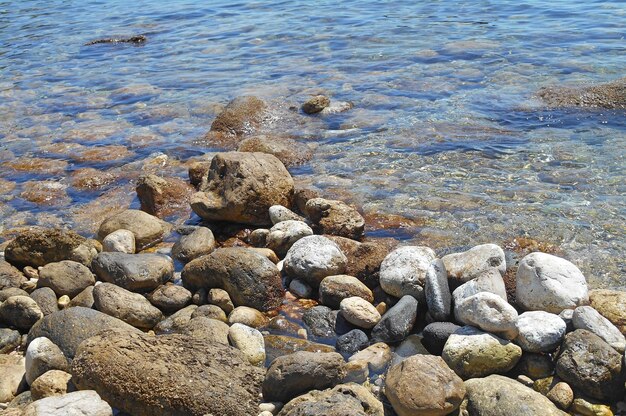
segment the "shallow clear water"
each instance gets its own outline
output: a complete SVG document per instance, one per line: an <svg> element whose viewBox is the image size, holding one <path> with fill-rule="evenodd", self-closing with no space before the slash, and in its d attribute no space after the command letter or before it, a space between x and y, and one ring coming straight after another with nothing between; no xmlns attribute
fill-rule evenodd
<svg viewBox="0 0 626 416"><path fill-rule="evenodd" d="M293 170L299 182L361 205L365 213L394 213L417 219L419 225L403 231L373 233L393 235L442 250L486 242L504 244L521 235L558 246L560 253L581 267L593 286L625 288L626 216L626 115L624 111L586 110L547 110L532 95L540 86L605 82L624 76L626 6L621 2L597 1L579 2L445 1L417 3L410 1L289 2L161 1L97 1L70 2L60 1L0 2L0 212L3 230L27 224L67 225L89 234L97 221L120 204L135 204L132 183L139 173L148 170L184 176L188 160L216 150L197 143L223 104L241 94L255 94L284 110L319 91L355 105L350 111L327 117L286 117L287 111L277 111L272 130L288 133L317 146L312 162ZM86 166L106 171L115 179L96 192L74 186ZM143 45L83 45L96 38L145 33L149 40Z"/></svg>

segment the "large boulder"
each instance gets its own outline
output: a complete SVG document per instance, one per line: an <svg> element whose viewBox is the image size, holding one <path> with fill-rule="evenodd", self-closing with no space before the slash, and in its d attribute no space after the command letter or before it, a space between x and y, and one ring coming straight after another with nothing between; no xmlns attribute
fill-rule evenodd
<svg viewBox="0 0 626 416"><path fill-rule="evenodd" d="M203 288L209 289L216 288L224 289L230 296L235 306L248 306L265 312L280 306L284 294L279 271L274 263L252 250L244 248L221 248L208 255L196 259L188 263L182 271L182 278L184 286L193 291Z"/></svg>
<svg viewBox="0 0 626 416"><path fill-rule="evenodd" d="M100 331L108 329L117 329L134 332L138 330L122 321L98 311L82 307L73 307L50 314L39 321L29 330L28 339L29 344L35 339L41 337L45 337L49 339L60 348L64 355L69 359L73 358L77 348L84 340L93 336L97 335Z"/></svg>
<svg viewBox="0 0 626 416"><path fill-rule="evenodd" d="M305 207L304 212L311 222L318 233L340 236L357 240L361 238L363 234L365 225L364 219L357 210L341 201L318 198L314 198L307 201Z"/></svg>
<svg viewBox="0 0 626 416"><path fill-rule="evenodd" d="M39 320L44 316L38 304L31 298L28 296L18 295L10 297L0 304L0 320L10 325L22 330L28 330Z"/></svg>
<svg viewBox="0 0 626 416"><path fill-rule="evenodd" d="M79 349L71 367L72 380L79 389L94 389L112 406L135 416L202 416L208 414L228 416L247 416L257 413L260 389L263 377L263 371L251 365L239 351L229 346L183 335L150 336L139 333L127 333L115 331L107 331L84 342Z"/></svg>
<svg viewBox="0 0 626 416"><path fill-rule="evenodd" d="M97 252L94 242L87 239L72 231L57 229L34 228L22 232L13 240L8 244L5 250L5 256L6 260L15 265L36 267L43 266L49 263L65 260L72 260L88 266L90 265Z"/></svg>
<svg viewBox="0 0 626 416"><path fill-rule="evenodd" d="M53 396L37 400L25 407L23 412L23 416L59 416L78 415L101 416L112 416L113 412L111 406L101 398L95 391L90 390L72 392L59 396Z"/></svg>
<svg viewBox="0 0 626 416"><path fill-rule="evenodd" d="M341 251L336 243L325 237L316 235L312 235L300 239L292 245L284 259L284 269L287 274L292 277L301 279L314 287L318 287L324 278L328 276L342 274L346 268L347 258Z"/></svg>
<svg viewBox="0 0 626 416"><path fill-rule="evenodd" d="M460 415L477 416L510 416L514 415L535 416L567 416L567 413L560 411L548 398L515 380L499 375L491 375L484 378L473 378L464 382L468 396L461 406Z"/></svg>
<svg viewBox="0 0 626 416"><path fill-rule="evenodd" d="M621 78L614 81L597 85L573 87L563 86L559 86L543 87L537 92L537 96L543 100L549 107L574 107L595 108L618 109L626 109L626 78Z"/></svg>
<svg viewBox="0 0 626 416"><path fill-rule="evenodd" d="M559 377L575 388L580 390L590 397L601 400L615 400L623 397L624 389L625 373L622 368L623 355L616 351L598 336L584 329L580 329L567 334L561 348L561 353L557 359L556 370Z"/></svg>
<svg viewBox="0 0 626 416"><path fill-rule="evenodd" d="M165 256L157 254L131 254L116 252L102 252L93 260L92 267L94 272L100 280L111 283L131 291L142 292L152 291L173 277L174 267L172 260Z"/></svg>
<svg viewBox="0 0 626 416"><path fill-rule="evenodd" d="M606 290L599 289L590 291L589 296L591 306L595 309L602 315L610 321L626 336L626 291Z"/></svg>
<svg viewBox="0 0 626 416"><path fill-rule="evenodd" d="M318 353L301 351L276 358L269 367L263 383L263 396L265 401L275 401L286 402L311 390L330 388L340 383L346 374L344 360L339 353Z"/></svg>
<svg viewBox="0 0 626 416"><path fill-rule="evenodd" d="M422 355L418 354L407 358L399 364L392 367L387 371L385 393L398 416L414 416L418 415L431 416L447 415L458 408L465 396L465 387L462 379L457 376L446 364L441 357L429 355Z"/></svg>
<svg viewBox="0 0 626 416"><path fill-rule="evenodd" d="M383 416L385 415L383 404L372 395L368 388L354 383L336 385L334 388L321 391L315 390L300 396L290 401L283 407L278 416Z"/></svg>
<svg viewBox="0 0 626 416"><path fill-rule="evenodd" d="M428 247L418 246L404 246L396 249L389 254L382 263L380 269L380 283L381 287L386 293L399 298L406 295L411 295L421 302L425 302L425 295L424 290L426 275L431 263L436 259L436 255L434 251Z"/></svg>
<svg viewBox="0 0 626 416"><path fill-rule="evenodd" d="M502 276L506 271L506 263L504 250L495 244L484 244L473 247L464 252L449 254L443 257L442 260L449 276L450 284L453 289L457 287L461 284L476 278L482 274L491 270L497 270Z"/></svg>
<svg viewBox="0 0 626 416"><path fill-rule="evenodd" d="M65 260L60 262L49 263L41 268L39 271L38 287L50 287L58 297L65 295L72 297L77 295L86 288L95 284L95 277L87 267L77 262L69 260Z"/></svg>
<svg viewBox="0 0 626 416"><path fill-rule="evenodd" d="M139 294L131 292L119 286L109 283L100 283L93 289L94 305L95 309L121 320L135 327L145 329L152 329L163 317L161 311L155 307L143 296Z"/></svg>
<svg viewBox="0 0 626 416"><path fill-rule="evenodd" d="M270 225L269 208L274 205L282 205L290 208L294 190L293 179L282 163L275 156L263 153L228 152L218 154L213 157L208 174L207 184L202 190L191 197L191 206L194 212L204 219L209 220L227 221L257 225Z"/></svg>
<svg viewBox="0 0 626 416"><path fill-rule="evenodd" d="M169 224L154 216L140 210L135 210L129 209L114 215L108 218L101 223L98 232L98 239L101 241L108 235L118 230L123 229L130 231L134 234L137 252L155 244L161 241L171 228Z"/></svg>
<svg viewBox="0 0 626 416"><path fill-rule="evenodd" d="M520 262L516 276L516 299L518 304L526 310L542 310L557 314L566 309L572 309L589 303L587 283L583 274L575 265L564 259L546 253L536 252L524 257Z"/></svg>

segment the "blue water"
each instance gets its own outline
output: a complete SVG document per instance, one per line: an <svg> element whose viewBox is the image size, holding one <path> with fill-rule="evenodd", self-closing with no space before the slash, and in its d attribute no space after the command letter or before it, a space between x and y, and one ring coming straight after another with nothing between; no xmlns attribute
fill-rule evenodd
<svg viewBox="0 0 626 416"><path fill-rule="evenodd" d="M626 6L623 2L513 1L438 1L418 3L410 1L281 2L113 1L0 1L0 175L2 230L32 224L71 226L88 235L102 217L122 205L134 204L133 181L144 171L184 176L188 162L218 150L198 143L223 105L238 95L251 94L264 98L277 109L269 131L289 134L316 147L314 159L306 165L293 170L297 182L361 205L365 213L389 213L419 219L419 226L395 234L405 239L441 250L486 242L503 244L521 235L556 245L563 255L580 266L593 286L625 287L626 217L626 115L624 111L546 109L532 94L540 87L564 83L574 85L607 82L624 76ZM329 94L333 100L354 102L353 110L327 117L298 117L287 110L315 93ZM94 192L74 187L73 178L88 166L115 176L115 180ZM143 45L83 45L96 38L145 34L149 41ZM31 163L34 157L57 163L41 169L17 168L9 162ZM45 198L32 198L33 187ZM85 157L94 148L104 152Z"/></svg>

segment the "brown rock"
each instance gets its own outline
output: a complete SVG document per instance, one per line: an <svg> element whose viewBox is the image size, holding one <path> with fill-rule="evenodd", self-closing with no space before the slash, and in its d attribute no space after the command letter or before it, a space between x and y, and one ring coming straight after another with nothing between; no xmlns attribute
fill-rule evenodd
<svg viewBox="0 0 626 416"><path fill-rule="evenodd" d="M24 283L28 280L21 271L14 267L9 263L1 259L0 260L0 290L7 288L18 288Z"/></svg>
<svg viewBox="0 0 626 416"><path fill-rule="evenodd" d="M266 363L270 363L278 357L290 354L299 351L305 351L319 353L335 352L335 350L332 346L313 342L304 339L280 335L265 335L264 338L266 350Z"/></svg>
<svg viewBox="0 0 626 416"><path fill-rule="evenodd" d="M287 167L297 166L305 163L312 158L312 151L308 145L296 141L292 139L281 137L277 137L261 135L245 139L239 145L237 149L240 152L257 152L271 154L275 156Z"/></svg>
<svg viewBox="0 0 626 416"><path fill-rule="evenodd" d="M92 168L82 168L71 173L71 183L74 188L84 190L101 189L113 183L117 179L115 175L109 172L99 170Z"/></svg>
<svg viewBox="0 0 626 416"><path fill-rule="evenodd" d="M360 242L343 237L333 236L326 236L338 245L348 260L346 267L345 273L358 279L371 289L379 285L379 275L381 263L397 243L397 240L390 241L384 240L377 240L360 243Z"/></svg>
<svg viewBox="0 0 626 416"><path fill-rule="evenodd" d="M321 281L319 289L321 303L333 309L338 309L342 300L352 297L359 297L370 303L374 303L374 299L372 291L355 277L346 275L327 276Z"/></svg>
<svg viewBox="0 0 626 416"><path fill-rule="evenodd" d="M150 174L141 177L137 184L136 191L143 211L161 218L177 213L189 213L189 200L194 190L192 186L181 179L173 177L165 178Z"/></svg>
<svg viewBox="0 0 626 416"><path fill-rule="evenodd" d="M21 198L38 205L49 206L68 205L71 201L71 200L66 191L68 185L55 181L29 181L23 184L23 190L20 195Z"/></svg>
<svg viewBox="0 0 626 416"><path fill-rule="evenodd" d="M286 404L277 416L317 416L321 415L328 416L382 416L385 414L383 404L371 394L369 389L363 386L353 383L337 385L333 388L322 391L315 390L303 395L297 397Z"/></svg>
<svg viewBox="0 0 626 416"><path fill-rule="evenodd" d="M316 95L307 100L302 106L302 111L307 114L314 114L320 112L330 105L330 99L323 95Z"/></svg>
<svg viewBox="0 0 626 416"><path fill-rule="evenodd" d="M589 86L579 87L566 87L560 86L541 88L537 93L538 97L542 99L549 107L575 107L596 108L619 109L626 109L626 78L621 78L612 82Z"/></svg>
<svg viewBox="0 0 626 416"><path fill-rule="evenodd" d="M590 304L595 309L612 323L626 336L626 291L606 290L592 290L589 294Z"/></svg>
<svg viewBox="0 0 626 416"><path fill-rule="evenodd" d="M328 234L340 236L357 240L361 238L363 234L365 223L363 218L356 209L340 201L323 199L324 198L315 198L307 201L305 208L305 214L312 222L315 230L322 234Z"/></svg>
<svg viewBox="0 0 626 416"><path fill-rule="evenodd" d="M252 134L259 128L264 118L264 113L267 105L259 98L252 96L242 96L234 99L216 117L211 126L211 132L220 132L229 135L240 136Z"/></svg>
<svg viewBox="0 0 626 416"><path fill-rule="evenodd" d="M196 162L191 165L188 169L188 173L190 182L193 186L198 187L204 182L206 181L210 167L211 163L207 161L208 162Z"/></svg>
<svg viewBox="0 0 626 416"><path fill-rule="evenodd" d="M31 385L31 396L34 401L47 397L63 395L74 390L74 386L71 382L71 374L65 372L60 370L50 370L37 378Z"/></svg>
<svg viewBox="0 0 626 416"><path fill-rule="evenodd" d="M170 228L169 224L152 215L140 210L134 210L130 209L121 212L110 217L103 221L100 226L98 232L98 239L102 240L108 235L114 231L121 229L125 229L131 231L135 236L136 247L138 251L153 246L162 240L165 234L169 232Z"/></svg>

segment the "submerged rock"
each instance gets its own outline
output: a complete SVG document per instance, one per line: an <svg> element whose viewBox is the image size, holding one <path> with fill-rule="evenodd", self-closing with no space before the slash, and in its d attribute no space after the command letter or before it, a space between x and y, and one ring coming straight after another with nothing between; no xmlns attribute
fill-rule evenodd
<svg viewBox="0 0 626 416"><path fill-rule="evenodd" d="M240 136L253 134L259 128L265 116L266 104L259 98L252 96L242 96L234 99L217 115L211 126L211 132L219 132L228 135Z"/></svg>
<svg viewBox="0 0 626 416"><path fill-rule="evenodd" d="M589 86L577 87L566 87L562 86L546 87L542 88L537 92L537 96L543 100L549 107L576 107L595 108L618 109L626 109L626 78L622 78L608 83Z"/></svg>
<svg viewBox="0 0 626 416"><path fill-rule="evenodd" d="M312 158L313 154L312 150L308 145L289 138L261 135L248 138L239 143L237 151L242 152L257 152L270 154L276 157L287 167L291 167L304 164Z"/></svg>
<svg viewBox="0 0 626 416"><path fill-rule="evenodd" d="M151 174L140 177L137 183L136 189L137 195L141 204L141 209L150 214L162 218L172 214L188 212L189 206L189 200L194 190L193 186L178 178L172 177L165 178Z"/></svg>
<svg viewBox="0 0 626 416"><path fill-rule="evenodd" d="M330 105L330 100L327 96L321 95L317 95L308 99L302 106L302 111L307 114L314 114L320 112Z"/></svg>
<svg viewBox="0 0 626 416"><path fill-rule="evenodd" d="M130 37L108 38L104 38L91 41L86 43L85 46L95 45L95 44L118 43L144 44L147 40L147 37L143 35L135 35Z"/></svg>

